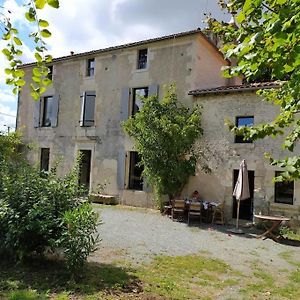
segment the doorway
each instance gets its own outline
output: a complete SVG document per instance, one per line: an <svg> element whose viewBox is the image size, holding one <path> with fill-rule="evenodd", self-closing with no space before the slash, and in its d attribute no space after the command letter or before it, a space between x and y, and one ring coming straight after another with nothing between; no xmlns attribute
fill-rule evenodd
<svg viewBox="0 0 300 300"><path fill-rule="evenodd" d="M91 161L91 150L81 150L79 151L80 153L81 159L79 171L79 184L85 186L87 190L89 190L90 182Z"/></svg>
<svg viewBox="0 0 300 300"><path fill-rule="evenodd" d="M254 187L254 178L255 172L253 171L249 171L248 169L249 188L250 194L250 198L245 200L242 200L240 203L239 219L248 220L252 221L253 217L253 207ZM233 206L232 217L235 218L237 217L237 202L235 197L233 197ZM239 171L240 170L233 170L233 191L235 186L238 177Z"/></svg>

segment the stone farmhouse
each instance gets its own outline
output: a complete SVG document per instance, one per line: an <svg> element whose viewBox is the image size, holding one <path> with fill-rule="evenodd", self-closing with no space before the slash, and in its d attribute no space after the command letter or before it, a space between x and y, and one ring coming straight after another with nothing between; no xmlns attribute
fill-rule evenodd
<svg viewBox="0 0 300 300"><path fill-rule="evenodd" d="M235 201L232 196L232 192L241 159L247 159L249 172L251 199L244 201L241 207L241 219L252 220L254 213L267 211L296 217L300 215L300 183L273 183L272 179L278 170L270 166L263 156L264 151L269 151L278 156L283 156L280 146L280 142L270 139L252 142L232 135L224 125L226 118L239 125L249 125L271 120L276 114L276 108L260 100L255 92L258 88L271 88L273 83L263 84L242 85L239 78L227 80L221 76L221 67L229 64L211 41L199 30L186 32L98 50L66 56L54 59L51 65L51 77L53 82L41 99L36 102L32 100L29 89L25 87L20 93L18 103L17 128L22 131L24 142L36 144L36 150L27 154L28 159L33 163L39 162L41 169L47 170L59 160L58 173L62 175L69 171L78 152L83 156L80 177L80 182L88 187L91 192L97 191L97 186L105 184L105 193L116 196L120 203L134 206L153 207L153 196L150 189L141 178L142 169L135 165L140 161L133 143L121 128L120 123L138 111L141 104L138 96L156 95L162 97L165 85L176 83L178 97L185 105L192 106L197 103L203 106L202 127L205 133L199 143L200 160L206 162L211 172L205 174L199 166L184 189L182 196L190 195L193 190L198 190L204 200L225 201L225 209L227 220L235 218ZM22 66L26 74L25 81L30 82L33 63Z"/></svg>

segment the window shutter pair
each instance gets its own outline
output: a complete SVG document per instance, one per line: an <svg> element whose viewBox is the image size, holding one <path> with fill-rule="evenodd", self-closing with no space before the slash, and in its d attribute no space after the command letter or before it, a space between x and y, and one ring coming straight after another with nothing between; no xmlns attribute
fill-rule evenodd
<svg viewBox="0 0 300 300"><path fill-rule="evenodd" d="M57 127L58 122L58 118L59 106L60 97L59 95L55 95L52 100L51 119L51 127ZM34 127L36 128L40 127L42 123L43 113L41 110L42 106L41 104L42 104L43 99L39 99L41 100L35 101L34 112Z"/></svg>
<svg viewBox="0 0 300 300"><path fill-rule="evenodd" d="M122 191L125 187L125 166L126 154L124 150L121 150L118 155L117 170L117 178L118 188ZM129 115L129 108L130 92L130 88L128 87L124 87L121 91L121 99L120 120L121 122L127 120ZM151 96L158 95L158 91L159 85L155 84L151 84L148 91L150 97ZM153 191L152 190L151 186L144 181L144 186L143 190L147 192Z"/></svg>
<svg viewBox="0 0 300 300"><path fill-rule="evenodd" d="M89 127L94 125L95 102L96 95L95 91L86 91L81 97L81 111L80 122L80 126L85 127Z"/></svg>

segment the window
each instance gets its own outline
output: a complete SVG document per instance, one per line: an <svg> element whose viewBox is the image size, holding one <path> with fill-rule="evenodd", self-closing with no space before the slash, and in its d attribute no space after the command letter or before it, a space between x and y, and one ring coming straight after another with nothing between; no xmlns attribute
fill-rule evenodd
<svg viewBox="0 0 300 300"><path fill-rule="evenodd" d="M131 114L132 116L140 110L142 106L142 103L141 98L146 97L148 97L148 87L144 87L142 88L137 88L133 89L133 95L132 108L132 112Z"/></svg>
<svg viewBox="0 0 300 300"><path fill-rule="evenodd" d="M53 79L53 66L48 66L48 73L47 78L51 80Z"/></svg>
<svg viewBox="0 0 300 300"><path fill-rule="evenodd" d="M48 171L49 169L49 165L50 149L48 148L41 148L41 153L40 170L43 171Z"/></svg>
<svg viewBox="0 0 300 300"><path fill-rule="evenodd" d="M95 59L93 58L89 59L87 61L87 76L90 77L94 76L95 68Z"/></svg>
<svg viewBox="0 0 300 300"><path fill-rule="evenodd" d="M142 49L138 51L138 56L137 69L146 69L147 67L147 54L148 50L146 49Z"/></svg>
<svg viewBox="0 0 300 300"><path fill-rule="evenodd" d="M42 127L50 127L51 125L52 111L53 101L53 97L51 96L47 96L49 97L44 97L42 103Z"/></svg>
<svg viewBox="0 0 300 300"><path fill-rule="evenodd" d="M254 117L252 116L244 116L242 117L236 117L236 125L237 127L246 126L253 126L254 122ZM252 143L252 139L244 140L244 136L237 136L236 134L235 139L235 143Z"/></svg>
<svg viewBox="0 0 300 300"><path fill-rule="evenodd" d="M293 205L294 191L294 181L286 181L282 182L276 182L275 185L275 203L280 203ZM282 172L280 171L276 171L275 174L276 177L281 175Z"/></svg>
<svg viewBox="0 0 300 300"><path fill-rule="evenodd" d="M95 102L95 98L96 96L95 91L87 91L89 92L85 92L81 98L81 111L80 126L83 127L87 127L94 126L94 118Z"/></svg>
<svg viewBox="0 0 300 300"><path fill-rule="evenodd" d="M129 189L138 190L143 190L143 179L142 177L143 167L138 165L140 163L141 159L137 152L130 152L129 163L129 180L128 185Z"/></svg>

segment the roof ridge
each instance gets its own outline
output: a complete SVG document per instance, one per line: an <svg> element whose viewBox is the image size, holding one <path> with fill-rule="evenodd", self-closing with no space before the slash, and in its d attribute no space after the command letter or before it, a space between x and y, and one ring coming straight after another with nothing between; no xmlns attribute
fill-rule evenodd
<svg viewBox="0 0 300 300"><path fill-rule="evenodd" d="M101 48L96 50L92 50L69 55L61 56L53 59L53 62L56 62L64 60L72 59L77 57L90 56L88 55L103 53L115 50L123 49L141 45L153 42L165 40L180 37L191 35L198 33L200 33L219 53L219 50L209 38L204 34L200 28L199 28L191 30L172 34L171 34L153 38L151 38L139 41L122 44L121 45L111 46L105 48ZM26 63L21 65L20 68L34 65L37 63L35 62L29 62L31 63Z"/></svg>

